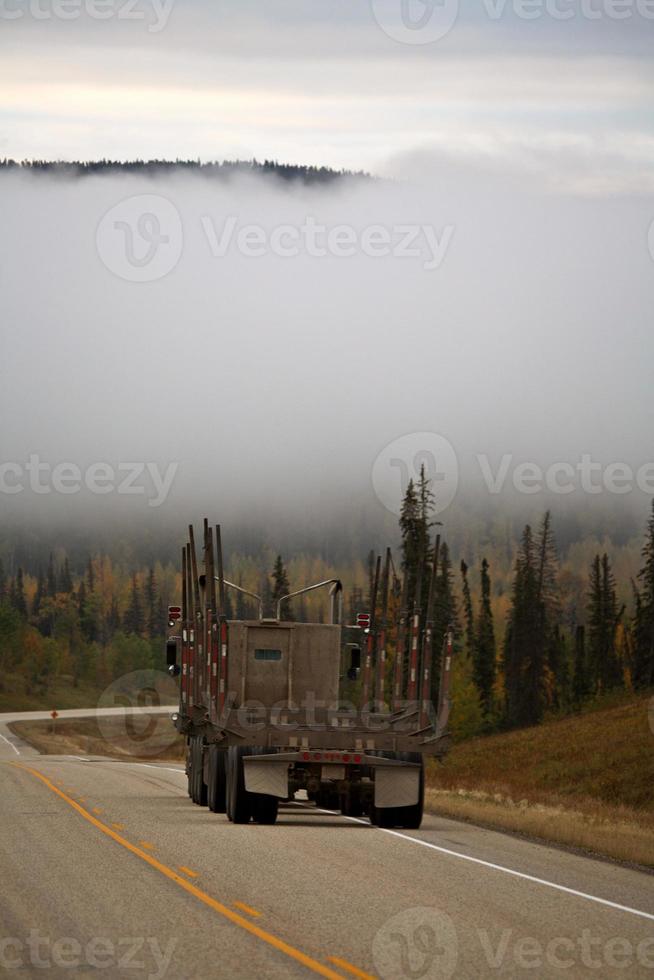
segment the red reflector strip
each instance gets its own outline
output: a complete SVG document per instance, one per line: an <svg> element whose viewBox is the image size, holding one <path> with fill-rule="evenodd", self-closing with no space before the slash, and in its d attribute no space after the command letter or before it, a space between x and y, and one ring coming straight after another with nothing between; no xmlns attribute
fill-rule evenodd
<svg viewBox="0 0 654 980"><path fill-rule="evenodd" d="M342 763L359 764L362 762L362 754L355 754L336 752L321 752L317 751L313 752L304 751L302 754L302 760L306 762Z"/></svg>

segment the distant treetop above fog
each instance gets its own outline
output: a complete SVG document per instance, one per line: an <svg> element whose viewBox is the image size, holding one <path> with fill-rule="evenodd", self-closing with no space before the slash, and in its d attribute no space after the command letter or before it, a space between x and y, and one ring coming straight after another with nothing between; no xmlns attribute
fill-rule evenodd
<svg viewBox="0 0 654 980"><path fill-rule="evenodd" d="M364 173L320 167L280 163L271 159L260 162L255 159L248 161L240 160L204 163L199 160L149 160L115 161L109 160L87 161L67 161L25 160L18 162L12 159L0 159L0 170L14 170L60 174L67 176L84 176L102 173L130 173L154 175L164 173L191 172L210 177L223 177L238 174L250 173L273 174L285 180L298 180L308 184L317 183L328 183L345 177L369 179L369 175Z"/></svg>

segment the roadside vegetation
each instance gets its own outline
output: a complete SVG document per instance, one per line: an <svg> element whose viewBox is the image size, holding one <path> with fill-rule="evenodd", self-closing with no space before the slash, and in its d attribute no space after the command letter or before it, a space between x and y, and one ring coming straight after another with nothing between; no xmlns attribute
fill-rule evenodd
<svg viewBox="0 0 654 980"><path fill-rule="evenodd" d="M573 716L547 721L538 726L467 740L455 745L443 765L430 764L427 781L427 808L436 813L521 833L654 868L654 689L639 695L615 694L604 697Z"/></svg>

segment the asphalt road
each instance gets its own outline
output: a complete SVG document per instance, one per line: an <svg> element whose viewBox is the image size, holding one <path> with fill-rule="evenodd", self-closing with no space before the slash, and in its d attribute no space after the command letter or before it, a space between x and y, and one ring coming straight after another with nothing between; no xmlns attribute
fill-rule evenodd
<svg viewBox="0 0 654 980"><path fill-rule="evenodd" d="M0 970L8 976L174 978L380 977L384 980L427 980L452 977L654 977L654 876L431 815L418 832L385 831L299 802L282 807L277 826L238 826L189 802L183 770L176 764L137 764L96 758L41 756L11 734L0 720Z"/></svg>

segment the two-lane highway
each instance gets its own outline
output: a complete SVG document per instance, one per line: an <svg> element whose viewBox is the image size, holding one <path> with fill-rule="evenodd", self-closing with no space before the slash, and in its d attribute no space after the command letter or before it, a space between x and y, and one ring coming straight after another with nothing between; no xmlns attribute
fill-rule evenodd
<svg viewBox="0 0 654 980"><path fill-rule="evenodd" d="M177 764L131 763L96 758L41 756L2 730L0 745L0 871L3 880L0 967L40 976L47 965L50 975L116 976L257 978L318 975L328 977L381 977L385 980L420 980L433 977L534 976L654 977L654 878L647 874L433 816L427 817L420 832L386 831L297 802L282 808L277 826L238 826L189 802L183 768Z"/></svg>

